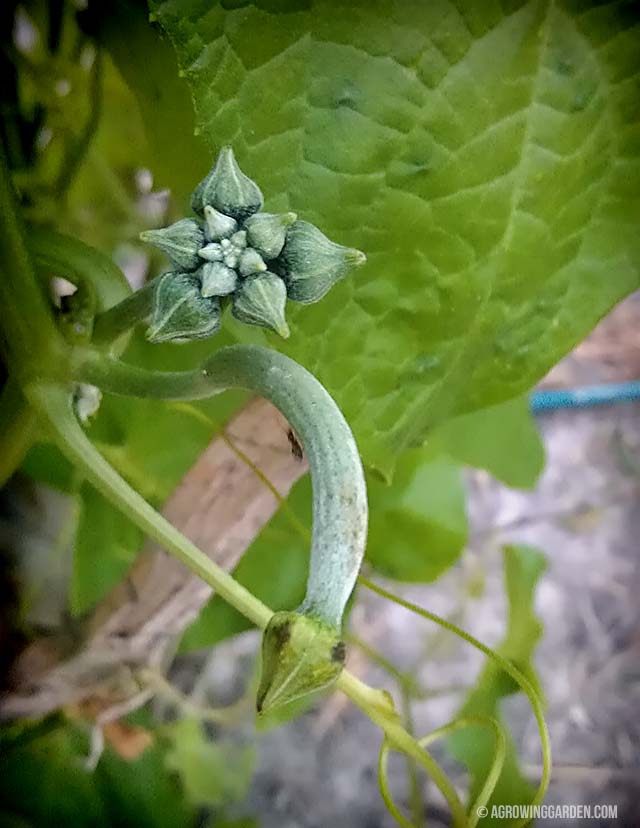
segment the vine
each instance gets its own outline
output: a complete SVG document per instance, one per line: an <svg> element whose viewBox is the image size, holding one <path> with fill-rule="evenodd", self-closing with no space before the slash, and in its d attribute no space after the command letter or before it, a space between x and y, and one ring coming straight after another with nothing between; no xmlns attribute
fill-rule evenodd
<svg viewBox="0 0 640 828"><path fill-rule="evenodd" d="M379 762L380 788L387 807L401 825L409 824L392 800L385 775L388 750L399 750L427 772L448 802L455 826L474 826L476 819L466 812L452 783L425 748L436 738L477 721L459 719L418 741L406 730L389 694L368 686L343 668L342 616L359 571L366 536L367 506L362 466L351 431L331 397L311 373L278 352L255 346L234 346L217 351L198 368L181 372L150 371L119 360L123 336L137 323L146 323L149 341L180 341L211 336L218 330L225 306L241 321L289 335L284 313L286 297L304 303L319 301L337 280L364 260L363 253L333 244L318 229L289 213L278 216L261 212L263 194L238 168L230 148L224 148L207 178L194 191L192 206L204 223L192 218L143 236L169 254L175 268L131 295L118 269L99 253L78 242L50 232L30 230L23 237L5 164L0 175L0 265L5 277L0 284L0 300L4 303L2 353L12 376L0 402L15 449L4 454L2 474L6 479L22 460L36 421L45 426L62 452L106 498L143 531L208 583L216 592L263 631L262 675L257 702L259 711L281 706L333 684L350 698L385 734ZM269 399L282 411L300 437L310 462L314 499L311 563L305 601L297 610L275 614L164 519L106 461L83 432L76 409L78 385L116 394L183 402L210 397L230 388L245 388ZM362 585L447 628L495 660L529 696L538 723L543 747L544 774L534 802L540 802L549 779L550 753L540 702L532 685L510 663L455 626L393 595L360 576ZM68 277L78 288L76 300L54 317L31 261ZM481 720L496 734L493 766L472 808L489 800L504 761L504 736L497 722Z"/></svg>

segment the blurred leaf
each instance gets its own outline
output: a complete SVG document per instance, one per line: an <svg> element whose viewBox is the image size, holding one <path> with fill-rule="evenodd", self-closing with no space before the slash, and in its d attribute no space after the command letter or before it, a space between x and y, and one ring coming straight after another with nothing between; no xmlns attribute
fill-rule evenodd
<svg viewBox="0 0 640 828"><path fill-rule="evenodd" d="M213 151L232 143L242 167L264 190L268 210L293 209L337 241L366 251L369 264L333 289L323 301L310 307L289 307L292 336L287 343L272 341L315 373L335 396L355 432L366 463L388 475L396 453L422 439L432 427L450 417L521 395L581 339L618 300L639 286L640 97L630 80L640 72L640 29L631 7L615 2L571 5L523 0L509 7L472 0L461 9L449 2L344 4L336 0L294 0L203 4L200 0L152 0L151 9L172 40L194 98L197 123Z"/></svg>
<svg viewBox="0 0 640 828"><path fill-rule="evenodd" d="M81 614L92 607L100 600L123 578L143 540L142 532L89 484L83 484L80 494L81 498L80 517L75 539L70 598L70 609L73 614Z"/></svg>
<svg viewBox="0 0 640 828"><path fill-rule="evenodd" d="M109 52L122 77L135 95L147 136L147 154L144 164L153 172L155 187L170 189L180 211L188 209L188 200L191 192L210 167L210 159L203 143L194 136L194 111L188 85L179 75L175 53L158 28L150 25L146 0L108 0L99 3L94 0L90 5L83 21Z"/></svg>
<svg viewBox="0 0 640 828"><path fill-rule="evenodd" d="M194 719L183 718L162 729L163 733L171 742L165 757L166 766L180 778L187 800L195 806L205 805L223 807L243 799L246 794L252 778L255 761L255 748L249 745L242 746L230 740L220 740L212 741L206 738L202 725Z"/></svg>
<svg viewBox="0 0 640 828"><path fill-rule="evenodd" d="M527 546L510 546L504 548L504 573L508 604L507 632L498 652L517 666L539 691L539 684L532 661L534 651L542 632L542 626L534 612L534 598L536 585L546 566L546 559L540 551ZM473 726L454 733L448 739L448 745L453 755L467 767L471 776L470 803L475 798L486 778L493 756L493 737L485 728ZM488 658L486 664L458 715L500 718L500 703L503 698L518 691L516 683ZM507 733L507 754L504 767L488 806L490 811L493 804L525 804L531 801L535 791L520 771L515 745ZM502 821L488 817L482 820L483 828L500 825Z"/></svg>
<svg viewBox="0 0 640 828"><path fill-rule="evenodd" d="M9 817L40 828L57 828L64 826L81 828L196 828L195 813L185 805L180 789L164 770L161 753L149 748L136 762L125 762L107 749L94 773L87 771L83 764L88 748L88 739L72 726L64 726L31 741L23 739L16 744L0 742L0 824L9 824Z"/></svg>
<svg viewBox="0 0 640 828"><path fill-rule="evenodd" d="M441 447L454 460L473 467L484 469L508 486L529 489L534 487L544 467L544 447L534 418L530 412L527 397L522 397L451 419L434 430L429 436L429 445Z"/></svg>
<svg viewBox="0 0 640 828"><path fill-rule="evenodd" d="M424 582L433 581L457 560L467 540L468 528L465 507L465 495L460 467L445 456L430 458L431 448L405 451L398 460L391 487L371 477L368 482L369 491L370 521L367 560L382 574L398 580Z"/></svg>
<svg viewBox="0 0 640 828"><path fill-rule="evenodd" d="M36 482L67 493L73 492L77 490L79 483L78 477L69 461L53 443L44 442L34 444L26 455L20 470Z"/></svg>

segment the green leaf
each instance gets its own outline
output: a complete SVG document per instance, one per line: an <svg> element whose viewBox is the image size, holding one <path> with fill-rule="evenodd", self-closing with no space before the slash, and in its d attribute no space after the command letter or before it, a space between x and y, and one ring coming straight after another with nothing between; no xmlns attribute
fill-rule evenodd
<svg viewBox="0 0 640 828"><path fill-rule="evenodd" d="M143 0L107 0L102 3L91 3L86 18L86 24L98 35L100 43L107 49L115 65L135 96L147 139L147 155L145 161L154 174L154 185L159 188L169 188L175 200L186 212L191 192L213 163L202 143L194 137L194 112L187 85L179 76L175 55L169 43L161 36L158 29L149 25L147 3Z"/></svg>
<svg viewBox="0 0 640 828"><path fill-rule="evenodd" d="M0 824L9 824L9 817L40 828L57 828L62 825L77 828L110 828L117 825L123 828L193 828L196 824L196 812L186 805L179 786L165 771L161 751L154 747L148 749L134 762L125 761L107 749L94 772L90 772L82 765L89 749L87 736L68 724L42 736L37 734L30 740L28 732L16 741L3 738L0 742Z"/></svg>
<svg viewBox="0 0 640 828"><path fill-rule="evenodd" d="M84 483L80 492L81 501L80 516L75 541L70 596L71 613L80 614L90 609L110 591L125 575L143 541L143 535L139 529L90 485Z"/></svg>
<svg viewBox="0 0 640 828"><path fill-rule="evenodd" d="M539 684L532 661L535 648L542 633L542 626L535 614L533 606L536 585L547 564L542 552L527 546L510 546L504 548L504 573L508 604L507 632L498 652L517 666L539 691ZM449 736L448 745L453 755L467 766L471 777L470 803L475 798L487 777L493 754L493 737L485 728L473 726ZM492 717L500 720L500 703L503 698L518 691L516 683L491 660L487 661L473 689L459 712L460 716ZM507 753L504 767L488 806L490 812L492 804L527 804L533 797L535 791L520 771L513 739L507 733ZM500 821L489 817L482 820L483 827L500 826Z"/></svg>
<svg viewBox="0 0 640 828"><path fill-rule="evenodd" d="M57 447L53 443L43 442L38 442L31 447L22 464L21 471L26 474L36 482L67 493L75 491L78 486L78 477L70 463Z"/></svg>
<svg viewBox="0 0 640 828"><path fill-rule="evenodd" d="M458 462L471 466L484 469L509 486L528 489L534 487L544 467L544 446L534 419L530 412L527 397L522 397L451 419L435 429L429 436L429 444L433 449L436 445Z"/></svg>
<svg viewBox="0 0 640 828"><path fill-rule="evenodd" d="M188 802L195 806L206 805L220 807L242 800L246 794L253 775L255 760L255 748L250 745L243 745L227 740L210 741L206 738L201 724L193 719L183 718L164 728L163 733L171 742L165 756L166 767L179 776Z"/></svg>
<svg viewBox="0 0 640 828"><path fill-rule="evenodd" d="M368 483L370 511L370 522L367 560L382 574L397 580L426 582L435 580L457 560L467 540L468 528L465 507L465 496L460 467L445 456L430 458L431 448L406 451L399 457L391 487L370 476Z"/></svg>
<svg viewBox="0 0 640 828"><path fill-rule="evenodd" d="M288 344L275 343L319 376L336 398L355 431L366 462L388 475L398 452L422 439L431 427L449 417L522 395L622 297L638 287L640 258L640 96L636 93L640 64L640 27L627 4L531 0L502 5L481 0L353 4L330 0L271 0L206 3L201 0L152 0L152 11L171 39L194 98L198 127L213 151L231 143L242 168L264 190L268 211L293 210L338 242L366 251L369 264L336 286L318 306L291 308L292 336Z"/></svg>

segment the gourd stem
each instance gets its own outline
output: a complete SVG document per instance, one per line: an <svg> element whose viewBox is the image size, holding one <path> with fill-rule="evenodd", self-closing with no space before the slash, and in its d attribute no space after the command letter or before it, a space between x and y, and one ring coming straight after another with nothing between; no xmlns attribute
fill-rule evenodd
<svg viewBox="0 0 640 828"><path fill-rule="evenodd" d="M307 592L301 611L318 618L336 629L340 628L344 608L355 583L364 552L367 526L367 506L364 474L356 444L350 429L334 401L317 379L296 362L273 350L251 345L237 345L220 350L197 370L182 372L155 372L130 366L91 349L76 352L73 366L73 380L96 385L105 391L126 395L177 400L206 398L229 388L240 388L252 391L269 400L282 412L300 438L310 464L313 492L313 519L312 544Z"/></svg>

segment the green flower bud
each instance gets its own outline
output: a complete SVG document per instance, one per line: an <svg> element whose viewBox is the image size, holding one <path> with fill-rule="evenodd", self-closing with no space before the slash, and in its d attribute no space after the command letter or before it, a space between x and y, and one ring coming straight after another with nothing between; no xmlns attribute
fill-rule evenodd
<svg viewBox="0 0 640 828"><path fill-rule="evenodd" d="M206 262L197 273L201 280L201 293L203 297L222 296L232 293L235 289L238 281L235 271L221 262Z"/></svg>
<svg viewBox="0 0 640 828"><path fill-rule="evenodd" d="M183 342L212 336L220 328L221 316L220 304L218 298L206 298L201 295L199 280L190 273L168 272L159 278L155 290L150 325L146 333L147 339L153 343L168 342Z"/></svg>
<svg viewBox="0 0 640 828"><path fill-rule="evenodd" d="M290 299L303 303L319 302L337 281L345 277L352 268L359 266L366 261L366 256L360 251L333 243L318 229L313 225L304 221L296 221L288 230L285 244L276 266L287 286L287 294Z"/></svg>
<svg viewBox="0 0 640 828"><path fill-rule="evenodd" d="M203 259L211 262L222 261L224 257L224 253L221 244L214 242L206 245L198 251L198 255Z"/></svg>
<svg viewBox="0 0 640 828"><path fill-rule="evenodd" d="M260 210L263 204L262 194L257 185L240 170L231 147L223 147L212 169L208 175L198 186L192 196L192 209L199 215L203 217L205 206L209 205L224 214L241 221Z"/></svg>
<svg viewBox="0 0 640 828"><path fill-rule="evenodd" d="M235 233L231 236L229 240L234 247L238 250L246 249L247 243L247 234L245 230L240 230Z"/></svg>
<svg viewBox="0 0 640 828"><path fill-rule="evenodd" d="M245 223L249 245L257 250L265 259L274 259L280 254L285 243L287 229L296 221L297 217L295 213L289 212L282 214L259 213L248 218Z"/></svg>
<svg viewBox="0 0 640 828"><path fill-rule="evenodd" d="M204 234L196 219L183 219L163 229L143 231L140 235L140 239L157 247L165 253L176 267L180 269L191 270L199 265L198 252L204 243Z"/></svg>
<svg viewBox="0 0 640 828"><path fill-rule="evenodd" d="M237 223L234 218L225 215L219 212L209 205L204 205L205 235L208 241L218 241L231 235L237 228Z"/></svg>
<svg viewBox="0 0 640 828"><path fill-rule="evenodd" d="M285 318L286 288L282 280L276 275L267 271L250 277L240 282L236 291L233 296L232 313L239 321L271 329L284 338L288 338L290 332Z"/></svg>
<svg viewBox="0 0 640 828"><path fill-rule="evenodd" d="M240 253L238 268L241 276L245 277L255 273L267 271L267 266L258 252L251 248L247 248Z"/></svg>

